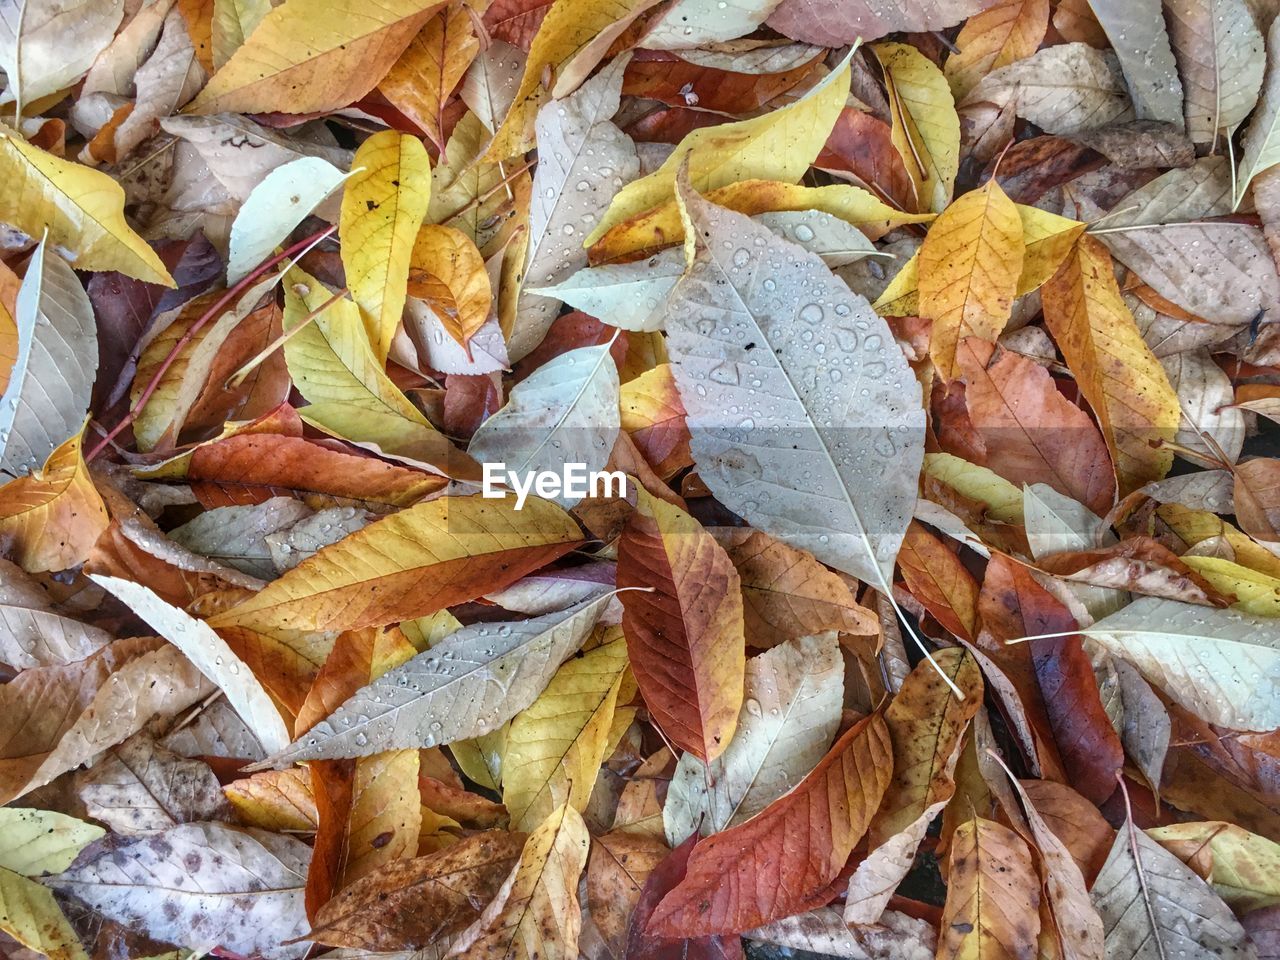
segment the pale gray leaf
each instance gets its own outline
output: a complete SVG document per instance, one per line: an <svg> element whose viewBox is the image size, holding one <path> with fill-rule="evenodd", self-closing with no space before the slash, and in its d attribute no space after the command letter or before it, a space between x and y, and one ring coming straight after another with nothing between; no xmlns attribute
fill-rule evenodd
<svg viewBox="0 0 1280 960"><path fill-rule="evenodd" d="M1280 162L1280 20L1272 22L1266 38L1267 66L1260 102L1246 130L1242 143L1242 152L1237 176L1234 206L1238 206L1251 182L1256 175Z"/></svg>
<svg viewBox="0 0 1280 960"><path fill-rule="evenodd" d="M824 53L824 48L812 44L796 43L780 43L774 40L764 41L747 38L730 42L710 45L705 48L680 50L680 60L711 69L755 75L782 73L797 69Z"/></svg>
<svg viewBox="0 0 1280 960"><path fill-rule="evenodd" d="M407 367L436 371L441 373L473 376L506 371L509 365L507 346L496 316L492 315L476 332L464 347L448 332L441 318L427 303L414 297L407 297L404 331L393 340L392 357Z"/></svg>
<svg viewBox="0 0 1280 960"><path fill-rule="evenodd" d="M694 229L695 253L688 271L670 296L665 324L676 384L688 414L692 452L701 478L721 502L759 529L808 552L832 567L882 586L887 580L913 509L924 446L924 418L919 384L885 322L816 257L740 214L713 205L681 183L681 195Z"/></svg>
<svg viewBox="0 0 1280 960"><path fill-rule="evenodd" d="M734 735L724 753L708 765L687 751L681 758L669 786L662 814L668 843L674 847L697 830L706 835L719 832L753 816L800 781L824 755L838 727L844 693L843 662L835 632L783 643L747 661L744 702Z"/></svg>
<svg viewBox="0 0 1280 960"><path fill-rule="evenodd" d="M166 734L160 744L184 757L213 757L255 761L262 760L267 755L259 740L225 699L220 698L201 708L194 718Z"/></svg>
<svg viewBox="0 0 1280 960"><path fill-rule="evenodd" d="M227 275L228 282L233 284L244 278L260 263L308 216L341 185L348 176L324 159L309 156L293 160L269 172L244 201L231 227Z"/></svg>
<svg viewBox="0 0 1280 960"><path fill-rule="evenodd" d="M548 103L538 113L535 126L540 156L533 181L529 215L529 237L523 284L532 289L556 284L588 263L582 240L609 206L617 190L638 175L639 163L631 139L609 120L619 107L623 72L631 56L621 55L569 97ZM512 360L520 360L541 342L560 308L557 300L529 292L520 296L508 347Z"/></svg>
<svg viewBox="0 0 1280 960"><path fill-rule="evenodd" d="M57 612L48 596L33 579L16 565L0 558L0 662L19 670L42 666L70 663L84 659L111 641L112 637L108 632Z"/></svg>
<svg viewBox="0 0 1280 960"><path fill-rule="evenodd" d="M207 165L214 178L241 205L272 170L302 157L319 157L341 170L349 169L352 152L311 141L261 126L243 116L235 114L216 114L206 116L184 115L165 118L159 122L162 129L190 144Z"/></svg>
<svg viewBox="0 0 1280 960"><path fill-rule="evenodd" d="M0 471L15 475L40 468L53 449L81 430L86 417L98 363L97 332L92 306L78 278L68 264L42 242L33 253L17 296L14 313L18 336L17 355L6 390L0 398Z"/></svg>
<svg viewBox="0 0 1280 960"><path fill-rule="evenodd" d="M1158 799L1164 765L1171 739L1171 719L1163 704L1137 669L1122 659L1114 658L1113 665L1119 680L1119 687L1123 708L1123 722L1119 731L1126 753L1137 764Z"/></svg>
<svg viewBox="0 0 1280 960"><path fill-rule="evenodd" d="M583 347L558 355L512 388L507 404L476 429L467 451L477 462L505 464L507 470L524 479L537 471L564 474L566 464L584 465L587 472L602 471L607 464L620 428L618 371L611 354L611 342L592 347ZM553 498L562 505L570 508L582 498L564 492Z"/></svg>
<svg viewBox="0 0 1280 960"><path fill-rule="evenodd" d="M124 0L0 0L0 68L6 73L8 84L0 103L20 102L23 106L70 86L89 70L95 59L110 43L124 15Z"/></svg>
<svg viewBox="0 0 1280 960"><path fill-rule="evenodd" d="M459 87L459 96L490 133L494 132L512 104L524 70L525 54L518 48L504 41L493 39L487 48L480 51L466 73Z"/></svg>
<svg viewBox="0 0 1280 960"><path fill-rule="evenodd" d="M287 528L269 534L264 538L275 572L281 574L291 569L320 550L363 528L371 521L372 515L358 507L345 506L324 509L299 521Z"/></svg>
<svg viewBox="0 0 1280 960"><path fill-rule="evenodd" d="M1144 596L1081 631L1139 669L1146 678L1177 703L1210 723L1238 730L1268 731L1280 726L1280 622L1231 609L1218 609Z"/></svg>
<svg viewBox="0 0 1280 960"><path fill-rule="evenodd" d="M508 623L480 623L462 627L432 648L384 674L355 693L330 716L262 765L280 768L296 761L365 756L391 749L431 747L481 735L495 729L535 701L562 662L579 648L614 594L606 593L565 610L534 619Z"/></svg>
<svg viewBox="0 0 1280 960"><path fill-rule="evenodd" d="M1089 0L1089 4L1111 43L1120 63L1137 117L1175 124L1180 129L1184 128L1182 84L1179 79L1169 38L1165 26L1161 0Z"/></svg>
<svg viewBox="0 0 1280 960"><path fill-rule="evenodd" d="M1210 512L1225 515L1234 513L1234 478L1228 469L1199 471L1145 484L1139 491L1161 503L1178 503L1195 510L1206 510Z"/></svg>
<svg viewBox="0 0 1280 960"><path fill-rule="evenodd" d="M780 0L677 0L665 12L658 16L645 35L644 44L648 49L663 50L689 50L707 44L726 41L753 33L769 16L779 4Z"/></svg>
<svg viewBox="0 0 1280 960"><path fill-rule="evenodd" d="M203 761L184 758L160 746L148 734L140 733L110 751L90 769L76 776L77 791L90 817L107 824L117 833L129 835L160 832L180 823L230 819L231 809L211 768Z"/></svg>
<svg viewBox="0 0 1280 960"><path fill-rule="evenodd" d="M1165 0L1170 38L1183 82L1187 134L1196 144L1215 144L1221 131L1233 131L1254 108L1262 82L1265 62L1263 38L1244 0Z"/></svg>
<svg viewBox="0 0 1280 960"><path fill-rule="evenodd" d="M304 935L309 928L303 902L311 849L298 839L265 831L213 823L193 823L173 827L165 832L121 842L104 841L86 851L69 870L44 880L49 887L75 896L104 916L161 941L174 943L201 954L218 945L237 954L279 960L300 957L311 947L307 942L285 945L281 942Z"/></svg>
<svg viewBox="0 0 1280 960"><path fill-rule="evenodd" d="M287 530L314 513L301 501L288 497L274 497L260 504L213 508L171 531L169 537L193 552L228 565L250 575L269 580L278 574L266 536Z"/></svg>
<svg viewBox="0 0 1280 960"><path fill-rule="evenodd" d="M1045 484L1032 484L1023 487L1023 510L1028 542L1036 560L1057 553L1092 550L1117 542L1103 520L1082 504L1062 494ZM1092 618L1102 617L1120 608L1129 594L1122 590L1083 583L1063 583L1062 587L1081 603Z"/></svg>
<svg viewBox="0 0 1280 960"><path fill-rule="evenodd" d="M748 939L787 948L851 960L933 960L937 933L928 922L894 911L886 911L876 925L847 925L836 908L822 907L815 910L776 921L742 934Z"/></svg>
<svg viewBox="0 0 1280 960"><path fill-rule="evenodd" d="M1207 433L1233 465L1238 460L1245 440L1246 428L1243 412L1234 406L1234 390L1230 378L1205 349L1181 352L1161 359L1161 363L1178 398L1183 417L1179 423L1175 443L1215 460L1218 456L1201 434Z"/></svg>
<svg viewBox="0 0 1280 960"><path fill-rule="evenodd" d="M616 567L615 563L600 561L566 569L538 572L525 577L505 589L485 595L485 599L508 610L529 616L539 616L562 610L595 596L603 589L610 589L615 585Z"/></svg>
<svg viewBox="0 0 1280 960"><path fill-rule="evenodd" d="M965 104L988 102L1002 105L1012 102L1017 115L1039 126L1047 133L1063 135L1132 119L1136 117L1116 55L1078 42L1042 48L1030 57L993 71L981 80L964 100Z"/></svg>
<svg viewBox="0 0 1280 960"><path fill-rule="evenodd" d="M1224 902L1205 883L1172 854L1128 822L1118 831L1107 860L1095 881L1090 895L1104 922L1106 960L1253 960L1255 955L1241 926Z"/></svg>
<svg viewBox="0 0 1280 960"><path fill-rule="evenodd" d="M220 636L204 622L169 604L145 586L120 578L98 574L89 574L90 579L118 598L179 650L211 681L223 690L225 696L268 750L281 750L289 743L290 736L281 714L255 675Z"/></svg>

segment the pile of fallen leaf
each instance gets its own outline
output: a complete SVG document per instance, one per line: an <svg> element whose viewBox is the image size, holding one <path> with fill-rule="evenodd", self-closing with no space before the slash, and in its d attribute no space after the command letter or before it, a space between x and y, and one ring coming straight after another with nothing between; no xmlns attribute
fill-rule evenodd
<svg viewBox="0 0 1280 960"><path fill-rule="evenodd" d="M0 956L60 960L302 960L728 960L800 950L859 960L1267 960L1280 951L1280 457L1280 3L1271 0L82 0L0 0Z"/></svg>

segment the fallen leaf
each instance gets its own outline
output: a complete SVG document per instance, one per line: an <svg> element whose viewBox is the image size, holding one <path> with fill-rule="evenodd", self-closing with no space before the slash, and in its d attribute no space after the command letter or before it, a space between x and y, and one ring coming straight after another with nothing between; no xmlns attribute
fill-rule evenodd
<svg viewBox="0 0 1280 960"><path fill-rule="evenodd" d="M1169 35L1177 63L1184 82L1184 105L1188 134L1196 144L1213 143L1223 129L1234 129L1253 109L1261 86L1264 63L1263 40L1246 3L1241 0L1217 0L1203 5L1182 0L1169 2Z"/></svg>
<svg viewBox="0 0 1280 960"><path fill-rule="evenodd" d="M984 0L964 0L958 3L941 3L936 0L894 0L885 4L862 0L846 5L830 3L823 0L783 0L767 22L770 27L792 38L820 44L851 43L859 39L868 40L899 31L917 32L943 29L979 12L990 4Z"/></svg>
<svg viewBox="0 0 1280 960"><path fill-rule="evenodd" d="M938 957L946 958L985 954L1014 957L1035 955L1039 919L1036 912L1039 902L1039 886L1036 880L1031 851L1015 832L996 822L974 817L958 827L953 838L948 867L948 893L942 921Z"/></svg>
<svg viewBox="0 0 1280 960"><path fill-rule="evenodd" d="M724 549L684 511L641 491L635 513L629 518L619 543L617 581L624 610L623 625L630 661L641 693L657 724L673 743L704 761L714 760L728 747L737 725L745 664L742 600L739 577Z"/></svg>
<svg viewBox="0 0 1280 960"><path fill-rule="evenodd" d="M940 214L950 204L959 161L960 125L946 79L939 69L914 47L897 43L879 43L874 49L884 71L889 92L893 142L916 186L921 206Z"/></svg>
<svg viewBox="0 0 1280 960"><path fill-rule="evenodd" d="M875 713L844 733L814 769L797 786L748 821L705 840L693 849L685 878L664 896L645 928L651 936L686 937L742 932L823 903L828 885L836 878L863 833L890 780L892 764L888 731L883 719ZM764 862L775 864L776 869L762 869Z"/></svg>

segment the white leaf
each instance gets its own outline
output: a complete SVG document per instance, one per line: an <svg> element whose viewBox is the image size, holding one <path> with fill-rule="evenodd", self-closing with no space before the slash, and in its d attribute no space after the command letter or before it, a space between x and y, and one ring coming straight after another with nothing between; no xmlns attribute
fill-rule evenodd
<svg viewBox="0 0 1280 960"><path fill-rule="evenodd" d="M232 224L227 272L228 283L233 284L244 278L261 262L322 202L340 186L348 176L323 159L312 157L302 157L271 171L248 196Z"/></svg>
<svg viewBox="0 0 1280 960"><path fill-rule="evenodd" d="M1203 607L1172 600L1142 597L1082 631L1119 657L1127 660L1177 703L1210 723L1238 730L1268 731L1280 726L1280 622L1234 610Z"/></svg>
<svg viewBox="0 0 1280 960"><path fill-rule="evenodd" d="M489 733L531 704L560 666L581 644L614 594L606 593L565 610L534 619L508 623L479 623L463 627L425 652L392 669L355 693L325 720L311 728L305 736L268 759L263 766L283 767L295 761L365 756L390 749L425 748Z"/></svg>
<svg viewBox="0 0 1280 960"><path fill-rule="evenodd" d="M1243 928L1218 896L1183 863L1140 830L1127 823L1117 833L1109 855L1091 890L1091 897L1103 920L1107 960L1158 960L1175 957L1187 960L1252 960L1256 955L1249 945Z"/></svg>
<svg viewBox="0 0 1280 960"><path fill-rule="evenodd" d="M175 827L162 833L102 846L70 869L45 881L49 887L74 895L100 913L150 937L201 952L217 946L245 956L257 955L274 960L301 957L310 948L307 942L282 946L282 942L305 934L309 927L302 902L311 849L294 837L214 823L194 823Z"/></svg>
<svg viewBox="0 0 1280 960"><path fill-rule="evenodd" d="M644 47L656 50L686 50L743 37L754 32L769 16L779 4L780 0L677 0L665 12L656 19L644 37Z"/></svg>
<svg viewBox="0 0 1280 960"><path fill-rule="evenodd" d="M1034 558L1038 560L1056 553L1092 550L1116 543L1116 538L1108 530L1104 521L1082 504L1062 494L1045 484L1023 485L1023 510L1028 541ZM1063 584L1084 606L1093 618L1102 617L1118 609L1124 604L1128 594L1123 590L1080 583Z"/></svg>
<svg viewBox="0 0 1280 960"><path fill-rule="evenodd" d="M1254 107L1262 83L1265 61L1263 39L1244 0L1165 0L1171 42L1184 83L1186 130L1191 140L1198 144L1213 144L1223 130L1231 131L1247 117Z"/></svg>
<svg viewBox="0 0 1280 960"><path fill-rule="evenodd" d="M94 60L109 44L123 17L125 6L123 0L0 0L0 66L7 76L8 88L0 98L0 102L12 103L16 98L22 106L70 86L88 71Z"/></svg>
<svg viewBox="0 0 1280 960"><path fill-rule="evenodd" d="M996 70L984 77L966 97L965 105L991 101L1001 106L1013 100L1017 115L1041 127L1047 133L1064 135L1136 118L1116 56L1109 51L1100 51L1078 42L1046 47L1027 58Z"/></svg>
<svg viewBox="0 0 1280 960"><path fill-rule="evenodd" d="M1137 117L1169 123L1181 129L1184 125L1183 110L1183 93L1164 20L1161 0L1089 0L1089 5L1109 39L1122 69Z"/></svg>
<svg viewBox="0 0 1280 960"><path fill-rule="evenodd" d="M323 548L364 527L371 521L371 514L361 508L347 506L327 508L299 521L287 529L268 534L264 539L277 574L291 569Z"/></svg>
<svg viewBox="0 0 1280 960"><path fill-rule="evenodd" d="M170 538L193 552L233 567L247 574L265 579L272 579L277 573L267 536L287 531L296 524L313 515L313 511L301 501L288 497L274 497L260 504L221 507L209 510L169 532Z"/></svg>
<svg viewBox="0 0 1280 960"><path fill-rule="evenodd" d="M616 565L608 562L597 562L565 569L539 572L525 577L503 590L485 595L485 599L506 609L529 616L538 616L562 610L581 602L615 585Z"/></svg>
<svg viewBox="0 0 1280 960"><path fill-rule="evenodd" d="M33 254L17 296L14 318L18 329L17 355L5 393L0 398L0 470L15 475L41 467L53 449L81 430L86 417L98 363L97 332L92 306L78 278L64 260L41 243Z"/></svg>
<svg viewBox="0 0 1280 960"><path fill-rule="evenodd" d="M843 661L834 632L784 643L746 661L745 698L734 735L725 751L709 767L688 751L681 757L669 786L663 817L667 840L673 848L699 828L704 835L715 833L748 819L799 782L825 754L838 727L844 694Z"/></svg>
<svg viewBox="0 0 1280 960"><path fill-rule="evenodd" d="M1172 726L1171 719L1163 703L1135 668L1122 659L1112 658L1112 666L1116 672L1123 709L1123 718L1119 731L1126 753L1136 763L1158 798L1164 765L1171 738Z"/></svg>
<svg viewBox="0 0 1280 960"><path fill-rule="evenodd" d="M111 641L111 635L102 629L78 621L55 611L49 598L33 579L16 565L0 558L0 662L20 670L41 666L70 663L84 659Z"/></svg>
<svg viewBox="0 0 1280 960"><path fill-rule="evenodd" d="M1272 22L1266 39L1267 55L1266 81L1258 107L1244 135L1233 206L1238 207L1248 187L1256 175L1280 162L1280 18Z"/></svg>
<svg viewBox="0 0 1280 960"><path fill-rule="evenodd" d="M290 740L288 729L270 697L249 668L211 627L166 602L145 586L121 578L89 573L90 579L118 598L161 635L180 650L208 679L221 688L228 700L268 750L281 750Z"/></svg>
<svg viewBox="0 0 1280 960"><path fill-rule="evenodd" d="M630 58L628 54L617 58L567 99L550 102L539 111L535 126L540 158L534 175L529 215L529 237L524 277L526 287L545 287L586 266L587 257L581 241L607 209L618 189L638 175L639 165L632 140L610 121L619 106L623 72ZM521 294L508 346L512 360L520 360L541 342L560 308L557 301L537 294Z"/></svg>
<svg viewBox="0 0 1280 960"><path fill-rule="evenodd" d="M933 960L937 933L928 922L894 911L885 911L878 924L856 925L846 924L837 908L821 907L812 911L779 920L743 934L748 939L801 951L853 960Z"/></svg>
<svg viewBox="0 0 1280 960"><path fill-rule="evenodd" d="M1213 359L1207 349L1181 352L1161 359L1161 363L1179 400L1183 415L1175 439L1176 443L1216 460L1217 456L1202 436L1202 432L1209 434L1232 464L1239 459L1245 438L1246 427L1242 410L1234 406L1234 391L1229 377Z"/></svg>
<svg viewBox="0 0 1280 960"><path fill-rule="evenodd" d="M584 268L555 285L528 291L553 296L613 326L636 332L656 331L662 328L666 298L686 269L683 250L674 248L662 251L645 261ZM848 223L822 211L786 211L758 215L752 218L785 238L818 255L832 268L842 266L878 252L865 235Z"/></svg>
<svg viewBox="0 0 1280 960"><path fill-rule="evenodd" d="M476 429L467 451L479 463L505 463L507 470L524 477L535 471L563 473L566 464L580 464L592 472L605 469L620 428L618 371L610 352L611 342L597 346L578 348L557 356L512 388L508 403ZM577 504L581 498L563 493L553 499L567 508Z"/></svg>
<svg viewBox="0 0 1280 960"><path fill-rule="evenodd" d="M436 371L440 373L472 376L506 371L509 367L507 346L495 313L472 335L465 348L449 333L437 313L425 302L413 297L407 297L403 328L392 342L392 358L408 367Z"/></svg>
<svg viewBox="0 0 1280 960"><path fill-rule="evenodd" d="M159 832L184 822L230 819L231 809L211 768L203 761L184 758L162 747L144 733L135 736L113 749L89 770L76 776L77 792L90 816L109 825L116 833L128 835Z"/></svg>
<svg viewBox="0 0 1280 960"><path fill-rule="evenodd" d="M920 386L884 320L830 272L820 259L743 216L708 203L682 183L679 188L694 236L693 262L669 299L665 322L674 377L688 416L692 453L702 479L721 502L758 528L840 570L882 586L887 580L913 509L924 446L924 422Z"/></svg>

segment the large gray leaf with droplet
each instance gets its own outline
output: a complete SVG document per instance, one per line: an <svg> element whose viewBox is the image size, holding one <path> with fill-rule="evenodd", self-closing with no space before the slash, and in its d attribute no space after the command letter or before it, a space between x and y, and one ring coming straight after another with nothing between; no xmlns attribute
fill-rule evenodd
<svg viewBox="0 0 1280 960"><path fill-rule="evenodd" d="M1280 162L1280 18L1272 22L1266 37L1267 67L1260 102L1251 119L1242 141L1242 149L1235 189L1234 203L1238 206L1255 175Z"/></svg>
<svg viewBox="0 0 1280 960"><path fill-rule="evenodd" d="M584 464L587 471L601 471L606 466L620 428L618 372L610 351L611 343L568 351L543 365L512 389L507 404L476 429L467 452L479 463L505 463L507 470L525 476L537 470L563 473L567 464ZM574 506L582 498L562 493L554 499L564 507Z"/></svg>
<svg viewBox="0 0 1280 960"><path fill-rule="evenodd" d="M557 284L540 290L613 326L631 331L644 332L661 330L665 314L665 299L685 271L685 257L682 249L672 248L661 252L644 261L584 268ZM856 227L827 213L815 211L784 211L761 214L751 218L820 257L829 267L836 268L879 253L871 242Z"/></svg>
<svg viewBox="0 0 1280 960"><path fill-rule="evenodd" d="M14 475L41 467L53 449L81 430L86 416L98 363L97 335L92 306L78 278L64 260L42 243L33 254L17 296L15 318L18 330L17 356L7 388L0 400L0 470Z"/></svg>
<svg viewBox="0 0 1280 960"><path fill-rule="evenodd" d="M314 512L299 500L288 497L274 497L260 504L214 508L199 515L192 520L170 531L170 538L195 553L226 564L247 574L265 579L274 579L277 573L267 535L285 532Z"/></svg>
<svg viewBox="0 0 1280 960"><path fill-rule="evenodd" d="M1267 731L1280 727L1280 621L1235 610L1204 607L1172 600L1144 596L1081 631L1139 669L1146 678L1183 707L1210 723L1238 730Z"/></svg>
<svg viewBox="0 0 1280 960"><path fill-rule="evenodd" d="M1262 309L1275 309L1280 302L1280 279L1260 227L1217 219L1232 212L1232 170L1224 157L1205 157L1191 167L1171 170L1120 200L1097 233L1115 256L1162 296L1198 316L1214 323L1250 323Z"/></svg>
<svg viewBox="0 0 1280 960"><path fill-rule="evenodd" d="M470 624L458 630L428 650L384 674L358 691L303 737L259 765L281 768L297 761L360 757L391 749L432 747L489 733L530 705L546 686L560 664L579 648L613 595L612 590L560 612L519 622Z"/></svg>
<svg viewBox="0 0 1280 960"><path fill-rule="evenodd" d="M834 632L783 643L747 661L744 703L734 735L725 751L708 766L688 751L681 757L668 789L663 815L667 840L674 847L699 828L704 835L716 833L753 816L800 781L825 754L839 725L844 692L843 661Z"/></svg>
<svg viewBox="0 0 1280 960"><path fill-rule="evenodd" d="M692 453L701 478L721 502L757 528L808 552L830 566L881 586L886 584L913 509L924 450L924 418L920 386L885 322L816 257L742 215L710 204L683 183L678 186L696 238L692 263L669 299L665 322L675 381L688 415Z"/></svg>
<svg viewBox="0 0 1280 960"><path fill-rule="evenodd" d="M1102 918L1105 934L1105 955L1108 960L1165 960L1176 957L1185 960L1252 960L1257 955L1247 941L1245 932L1221 898L1199 877L1144 832L1126 823L1117 833L1109 855L1091 890L1091 899Z"/></svg>
<svg viewBox="0 0 1280 960"><path fill-rule="evenodd" d="M539 160L533 182L529 219L529 240L524 277L526 287L543 287L556 283L588 263L582 240L607 208L618 189L639 174L639 163L632 140L609 120L619 108L623 72L630 56L623 56L616 59L570 97L547 104L537 115L536 126ZM542 340L558 312L559 302L543 295L527 293L520 296L508 348L512 361L524 357Z"/></svg>
<svg viewBox="0 0 1280 960"><path fill-rule="evenodd" d="M304 935L309 928L304 909L304 891L311 850L303 841L288 836L216 823L190 823L160 833L122 842L112 838L87 849L69 870L45 879L44 884L78 898L103 915L162 942L174 943L202 954L216 945L244 956L261 956L270 960L286 960L304 955L311 944L300 943L283 946L281 942Z"/></svg>
<svg viewBox="0 0 1280 960"><path fill-rule="evenodd" d="M1186 131L1191 140L1198 144L1214 144L1222 131L1233 131L1253 110L1262 84L1265 62L1263 38L1244 0L1164 0L1173 50L1182 77L1185 96Z"/></svg>
<svg viewBox="0 0 1280 960"><path fill-rule="evenodd" d="M1161 0L1089 0L1089 4L1111 43L1119 62L1138 118L1162 121L1183 128L1183 94L1164 20Z"/></svg>

